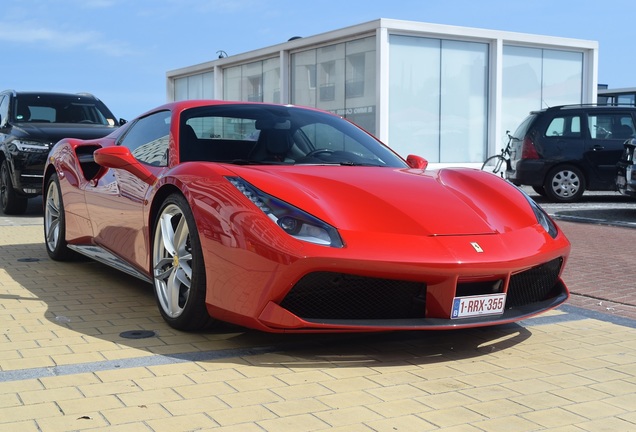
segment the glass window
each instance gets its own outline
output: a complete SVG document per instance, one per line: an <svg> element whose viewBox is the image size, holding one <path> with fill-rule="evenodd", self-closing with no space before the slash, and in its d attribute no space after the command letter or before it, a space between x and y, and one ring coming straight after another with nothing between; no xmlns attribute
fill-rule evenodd
<svg viewBox="0 0 636 432"><path fill-rule="evenodd" d="M559 117L555 117L550 123L544 134L547 137L566 137L581 138L581 121L579 116L561 116Z"/></svg>
<svg viewBox="0 0 636 432"><path fill-rule="evenodd" d="M287 164L334 165L344 168L363 165L405 167L405 163L373 137L351 123L337 116L319 111L305 109L294 106L273 106L257 104L214 105L188 109L182 113L180 121L180 137L179 144L181 161L203 160L208 161L221 161L239 164Z"/></svg>
<svg viewBox="0 0 636 432"><path fill-rule="evenodd" d="M503 46L502 73L502 107L501 111L502 129L498 135L503 136L504 130L514 130L523 119L532 111L540 109L543 105L540 98L541 90L542 60L542 53L540 49L511 46Z"/></svg>
<svg viewBox="0 0 636 432"><path fill-rule="evenodd" d="M274 58L263 61L263 89L262 87L263 96L262 100L265 102L276 103L281 103L281 91L280 93L281 86L280 82L281 78L280 67L280 58Z"/></svg>
<svg viewBox="0 0 636 432"><path fill-rule="evenodd" d="M292 74L291 81L291 102L297 105L316 107L316 89L317 85L316 70L316 50L310 50L294 54L291 57Z"/></svg>
<svg viewBox="0 0 636 432"><path fill-rule="evenodd" d="M634 94L627 94L623 95L618 95L617 98L617 103L620 105L635 105L636 99Z"/></svg>
<svg viewBox="0 0 636 432"><path fill-rule="evenodd" d="M441 78L440 119L440 162L479 162L486 158L488 109L487 111L488 91L488 45L481 43L443 40L441 46Z"/></svg>
<svg viewBox="0 0 636 432"><path fill-rule="evenodd" d="M168 159L168 153L170 129L171 111L162 111L142 118L133 124L118 144L128 147L135 158L142 162L153 165L166 166Z"/></svg>
<svg viewBox="0 0 636 432"><path fill-rule="evenodd" d="M280 102L280 61L278 57L261 61L253 62L237 66L224 69L224 99L236 101L269 102L277 103Z"/></svg>
<svg viewBox="0 0 636 432"><path fill-rule="evenodd" d="M177 78L174 82L174 101L194 99L214 99L214 72L207 72L202 74L198 74L186 77Z"/></svg>
<svg viewBox="0 0 636 432"><path fill-rule="evenodd" d="M531 111L553 106L582 103L583 67L583 53L579 52L523 47L506 45L503 48L502 105L502 135L504 130L513 130Z"/></svg>
<svg viewBox="0 0 636 432"><path fill-rule="evenodd" d="M15 106L15 122L22 122L67 123L78 123L95 124L113 126L116 124L115 117L101 101L93 97L80 95L55 95L23 94L18 96Z"/></svg>
<svg viewBox="0 0 636 432"><path fill-rule="evenodd" d="M376 90L376 61L375 36L351 41L296 53L291 56L292 73L291 82L291 102L297 105L311 106L330 111L346 118L372 133L376 131Z"/></svg>
<svg viewBox="0 0 636 432"><path fill-rule="evenodd" d="M598 115L588 115L588 123L590 135L592 139L619 139L624 140L633 136L634 134L634 124L631 115L627 114L602 114Z"/></svg>
<svg viewBox="0 0 636 432"><path fill-rule="evenodd" d="M389 144L404 156L411 153L420 154L431 162L478 162L484 159L487 139L488 63L488 44L445 40L408 36L390 35L389 87Z"/></svg>
<svg viewBox="0 0 636 432"><path fill-rule="evenodd" d="M583 68L583 54L579 52L547 50L542 50L543 56L542 91L543 106L553 106L570 104L582 102Z"/></svg>
<svg viewBox="0 0 636 432"><path fill-rule="evenodd" d="M404 156L410 154L418 154L433 162L439 162L440 122L439 116L441 71L440 60L441 40L418 37L390 35L389 90L389 145Z"/></svg>

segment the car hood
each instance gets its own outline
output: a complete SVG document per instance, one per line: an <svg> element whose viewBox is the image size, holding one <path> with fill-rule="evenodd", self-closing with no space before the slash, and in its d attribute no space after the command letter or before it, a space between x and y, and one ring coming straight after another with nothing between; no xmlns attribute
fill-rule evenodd
<svg viewBox="0 0 636 432"><path fill-rule="evenodd" d="M52 123L50 124L44 123L28 124L23 123L13 126L13 135L22 139L30 139L45 142L55 143L64 138L93 139L104 137L118 128L114 126L110 126L90 124L68 124L64 123L56 124Z"/></svg>
<svg viewBox="0 0 636 432"><path fill-rule="evenodd" d="M232 167L239 176L261 190L298 207L331 224L338 229L416 235L457 235L492 234L508 231L537 223L525 197L511 184L491 174L472 169L445 169L437 171L368 167L314 166L268 167L246 167Z"/></svg>

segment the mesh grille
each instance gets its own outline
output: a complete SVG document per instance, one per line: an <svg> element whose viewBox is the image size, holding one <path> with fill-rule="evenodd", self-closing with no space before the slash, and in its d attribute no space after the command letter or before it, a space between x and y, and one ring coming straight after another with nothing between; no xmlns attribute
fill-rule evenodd
<svg viewBox="0 0 636 432"><path fill-rule="evenodd" d="M426 287L425 283L354 276L345 274L328 272L315 272L304 276L292 289L282 301L281 306L297 316L306 319L394 319L421 318L425 317L425 309Z"/></svg>
<svg viewBox="0 0 636 432"><path fill-rule="evenodd" d="M563 261L562 257L517 274L511 276L507 295L506 308L512 308L522 306L544 300L554 295L553 291L557 282Z"/></svg>

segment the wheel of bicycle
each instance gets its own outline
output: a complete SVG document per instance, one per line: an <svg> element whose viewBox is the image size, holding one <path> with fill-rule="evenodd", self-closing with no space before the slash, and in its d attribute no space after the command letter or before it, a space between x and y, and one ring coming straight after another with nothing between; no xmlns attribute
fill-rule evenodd
<svg viewBox="0 0 636 432"><path fill-rule="evenodd" d="M506 160L503 156L499 155L495 155L486 159L481 168L482 170L494 173L503 177L505 171L507 166Z"/></svg>

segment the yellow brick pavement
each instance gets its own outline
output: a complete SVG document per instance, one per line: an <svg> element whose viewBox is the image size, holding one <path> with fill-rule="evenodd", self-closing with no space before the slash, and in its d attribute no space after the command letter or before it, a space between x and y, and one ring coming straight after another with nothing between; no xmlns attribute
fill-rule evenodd
<svg viewBox="0 0 636 432"><path fill-rule="evenodd" d="M150 286L93 262L55 263L49 260L43 247L41 226L0 226L0 431L64 431L159 432L196 431L287 432L310 431L538 431L636 431L636 322L567 306L519 325L457 331L413 332L373 335L271 335L228 326L212 333L184 334L165 326L155 306ZM153 337L128 340L120 335L126 331L153 331Z"/></svg>

